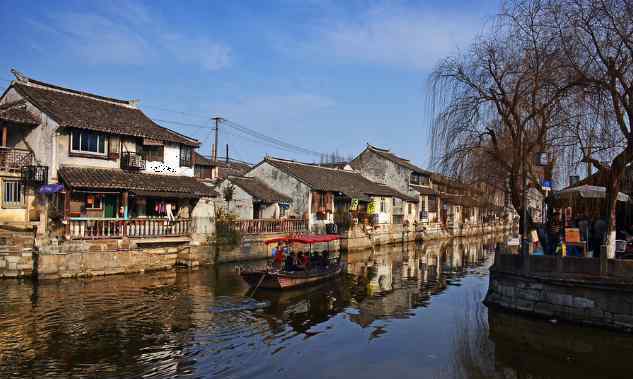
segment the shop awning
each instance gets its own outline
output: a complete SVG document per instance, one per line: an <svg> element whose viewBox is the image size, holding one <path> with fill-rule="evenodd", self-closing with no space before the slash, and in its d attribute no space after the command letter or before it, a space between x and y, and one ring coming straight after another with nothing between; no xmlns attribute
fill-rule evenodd
<svg viewBox="0 0 633 379"><path fill-rule="evenodd" d="M40 187L38 191L41 194L51 194L62 191L65 187L61 184L48 184Z"/></svg>
<svg viewBox="0 0 633 379"><path fill-rule="evenodd" d="M162 198L185 198L183 199L199 198L201 195L196 195L192 193L176 192L160 192L154 191L138 190L134 190L129 193L135 196L149 197Z"/></svg>

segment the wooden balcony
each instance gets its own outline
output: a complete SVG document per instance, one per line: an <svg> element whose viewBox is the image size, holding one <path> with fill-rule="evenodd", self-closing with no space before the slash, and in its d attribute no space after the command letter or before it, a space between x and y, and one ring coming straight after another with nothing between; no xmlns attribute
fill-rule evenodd
<svg viewBox="0 0 633 379"><path fill-rule="evenodd" d="M146 166L146 162L144 158L141 154L133 152L123 152L121 155L121 169L126 170L144 170Z"/></svg>
<svg viewBox="0 0 633 379"><path fill-rule="evenodd" d="M254 219L250 220L241 220L235 221L228 226L234 231L238 231L242 234L276 233L302 233L307 232L308 228L307 221L299 219Z"/></svg>
<svg viewBox="0 0 633 379"><path fill-rule="evenodd" d="M34 187L38 187L44 185L48 183L48 166L32 165L28 165L21 168L21 178L23 183L27 186Z"/></svg>
<svg viewBox="0 0 633 379"><path fill-rule="evenodd" d="M133 238L145 238L178 237L189 235L192 229L192 223L191 219L179 219L175 220L159 219L128 219L128 220L112 218L77 218L67 220L66 229L66 238L76 240L115 239L126 237Z"/></svg>
<svg viewBox="0 0 633 379"><path fill-rule="evenodd" d="M12 148L6 147L0 147L0 170L3 171L16 172L20 172L23 167L28 166L33 164L33 154L30 150Z"/></svg>

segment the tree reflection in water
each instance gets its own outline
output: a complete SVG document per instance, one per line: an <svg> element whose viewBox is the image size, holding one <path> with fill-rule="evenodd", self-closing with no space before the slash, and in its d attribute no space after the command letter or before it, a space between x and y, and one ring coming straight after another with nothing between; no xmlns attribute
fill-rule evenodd
<svg viewBox="0 0 633 379"><path fill-rule="evenodd" d="M485 308L481 303L488 284L487 270L495 240L474 238L412 245L389 246L343 255L348 272L335 281L308 288L277 292L257 290L255 300L271 303L266 309L235 308L251 292L236 272L236 265L222 265L212 268L42 283L0 281L0 377L223 377L306 378L362 376L366 378L448 377L480 378L497 377L614 377L628 375L627 359L633 352L632 337L509 315ZM247 265L262 266L267 262L252 262Z"/></svg>

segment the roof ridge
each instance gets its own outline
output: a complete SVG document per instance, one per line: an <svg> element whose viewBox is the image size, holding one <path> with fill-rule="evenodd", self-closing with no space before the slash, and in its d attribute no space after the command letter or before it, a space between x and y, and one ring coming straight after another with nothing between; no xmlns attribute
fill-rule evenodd
<svg viewBox="0 0 633 379"><path fill-rule="evenodd" d="M327 170L335 171L337 172L352 173L360 175L359 171L353 170L344 170L330 167L322 166L316 163L308 163L285 159L267 156L265 159L274 160L282 162L284 162L316 168Z"/></svg>
<svg viewBox="0 0 633 379"><path fill-rule="evenodd" d="M390 149L380 148L371 144L367 143L368 148L380 151L386 152L390 152Z"/></svg>
<svg viewBox="0 0 633 379"><path fill-rule="evenodd" d="M116 105L122 106L135 109L138 109L138 100L125 100L99 95L84 91L76 90L45 82L30 78L22 74L16 70L12 69L11 72L16 76L16 80L12 81L12 84L18 84L63 93L70 95L86 97L97 101L101 101Z"/></svg>

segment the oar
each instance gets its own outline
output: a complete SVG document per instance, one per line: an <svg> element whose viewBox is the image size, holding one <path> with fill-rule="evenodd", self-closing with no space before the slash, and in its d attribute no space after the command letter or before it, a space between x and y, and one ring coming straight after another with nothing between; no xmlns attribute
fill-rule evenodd
<svg viewBox="0 0 633 379"><path fill-rule="evenodd" d="M250 298L252 298L254 295L256 291L262 283L266 275L266 272L264 272L261 277L260 280L249 297Z"/></svg>

